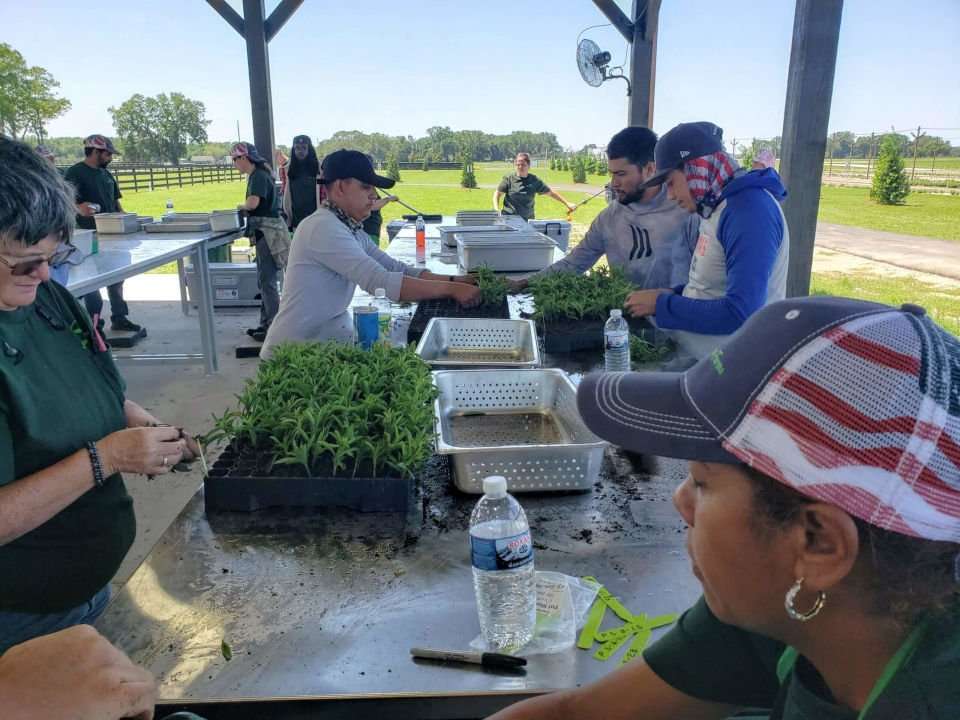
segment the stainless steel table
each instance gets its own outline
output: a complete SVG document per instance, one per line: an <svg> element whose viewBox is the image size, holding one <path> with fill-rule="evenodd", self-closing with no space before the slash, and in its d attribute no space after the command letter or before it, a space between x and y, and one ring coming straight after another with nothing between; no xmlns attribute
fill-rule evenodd
<svg viewBox="0 0 960 720"><path fill-rule="evenodd" d="M154 235L142 232L125 235L99 235L99 253L87 257L80 265L70 267L67 287L75 296L80 297L101 288L127 279L174 261L181 267L183 258L190 256L197 271L201 292L197 302L203 354L131 354L117 355L119 359L143 363L170 362L203 362L208 374L218 371L213 316L213 304L207 250L231 241L240 235L238 230L217 233L207 232Z"/></svg>
<svg viewBox="0 0 960 720"><path fill-rule="evenodd" d="M454 490L445 458L434 458L422 476L424 526L412 528L396 516L329 511L321 513L274 511L204 515L202 488L173 523L97 624L103 633L158 678L165 712L185 706L210 718L358 718L479 718L526 696L586 683L616 669L620 654L606 663L575 647L559 654L531 656L525 675L497 673L473 667L411 661L410 647L466 648L479 631L473 593L468 534L469 515L478 498ZM600 480L588 493L521 495L534 535L537 569L595 576L633 611L654 614L682 611L699 597L699 585L689 570L683 523L670 502L672 491L685 474L685 463L652 458L639 460L612 449L607 452ZM575 373L598 366L603 357L595 354L556 357L554 364ZM406 260L410 238L396 238L390 253ZM456 271L432 256L426 266L448 274ZM228 662L220 650L224 639L233 649Z"/></svg>

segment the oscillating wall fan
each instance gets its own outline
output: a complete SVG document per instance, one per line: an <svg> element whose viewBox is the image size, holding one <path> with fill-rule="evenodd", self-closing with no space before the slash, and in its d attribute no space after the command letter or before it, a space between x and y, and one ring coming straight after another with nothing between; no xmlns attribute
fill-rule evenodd
<svg viewBox="0 0 960 720"><path fill-rule="evenodd" d="M618 78L624 80L627 84L627 96L631 95L631 88L629 80L623 73L623 67L616 67L608 68L611 61L611 54L606 51L602 51L597 44L588 38L584 38L577 44L577 63L579 71L584 81L592 87L598 87L605 81Z"/></svg>

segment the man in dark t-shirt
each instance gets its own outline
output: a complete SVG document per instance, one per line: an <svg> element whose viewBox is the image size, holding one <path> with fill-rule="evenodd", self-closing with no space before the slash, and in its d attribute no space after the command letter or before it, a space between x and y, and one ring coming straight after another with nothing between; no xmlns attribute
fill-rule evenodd
<svg viewBox="0 0 960 720"><path fill-rule="evenodd" d="M575 209L575 205L568 202L536 176L529 172L531 160L528 153L522 152L517 154L515 161L516 173L503 177L493 196L493 206L495 210L500 211L500 197L504 197L502 213L510 215L517 215L527 220L533 219L535 215L534 206L536 195L543 194L548 195L562 204L571 212Z"/></svg>
<svg viewBox="0 0 960 720"><path fill-rule="evenodd" d="M116 179L106 168L117 153L110 139L101 135L91 135L84 140L84 160L70 167L65 174L65 178L75 189L78 228L95 229L94 215L98 212L123 212L120 202L121 194ZM123 282L108 286L108 296L111 308L111 328L116 331L142 332L141 326L128 320L129 309L123 297ZM84 296L84 302L88 312L95 321L102 325L103 302L99 289ZM98 205L99 209L91 206Z"/></svg>

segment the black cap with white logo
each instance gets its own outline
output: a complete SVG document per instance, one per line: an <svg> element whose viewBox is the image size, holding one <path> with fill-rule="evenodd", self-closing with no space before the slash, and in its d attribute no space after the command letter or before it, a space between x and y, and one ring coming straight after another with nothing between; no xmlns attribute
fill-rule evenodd
<svg viewBox="0 0 960 720"><path fill-rule="evenodd" d="M656 174L641 187L649 187L662 184L670 172L681 167L689 159L700 157L723 150L722 129L713 123L702 121L700 122L682 123L674 127L660 138L654 150L656 169Z"/></svg>

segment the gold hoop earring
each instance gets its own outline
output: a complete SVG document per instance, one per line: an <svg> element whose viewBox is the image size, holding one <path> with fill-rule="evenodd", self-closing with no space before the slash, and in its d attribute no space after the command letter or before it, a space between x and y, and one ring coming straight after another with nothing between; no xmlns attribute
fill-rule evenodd
<svg viewBox="0 0 960 720"><path fill-rule="evenodd" d="M786 612L791 619L801 622L806 622L817 616L821 611L825 605L827 595L825 591L819 591L813 606L806 612L801 612L796 609L795 602L804 582L804 578L799 578L786 593L784 603Z"/></svg>

